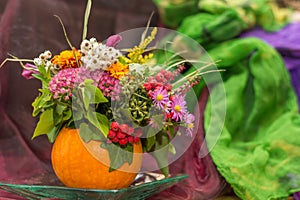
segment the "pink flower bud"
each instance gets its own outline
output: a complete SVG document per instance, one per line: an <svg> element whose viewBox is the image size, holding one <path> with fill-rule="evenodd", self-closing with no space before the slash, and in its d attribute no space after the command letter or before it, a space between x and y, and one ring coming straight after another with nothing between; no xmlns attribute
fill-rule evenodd
<svg viewBox="0 0 300 200"><path fill-rule="evenodd" d="M39 71L38 71L36 66L28 63L26 63L22 73L22 76L26 78L26 79L30 79L35 78L31 75L35 74L39 74Z"/></svg>
<svg viewBox="0 0 300 200"><path fill-rule="evenodd" d="M112 47L116 47L118 44L122 39L123 38L119 35L113 35L109 37L106 42L106 46Z"/></svg>

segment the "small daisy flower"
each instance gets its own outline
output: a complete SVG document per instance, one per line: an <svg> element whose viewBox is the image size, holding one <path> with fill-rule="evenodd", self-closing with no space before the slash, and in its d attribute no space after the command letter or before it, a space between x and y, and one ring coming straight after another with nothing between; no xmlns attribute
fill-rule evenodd
<svg viewBox="0 0 300 200"><path fill-rule="evenodd" d="M34 60L33 61L36 66L39 66L43 65L43 60L39 58L34 58Z"/></svg>
<svg viewBox="0 0 300 200"><path fill-rule="evenodd" d="M152 95L152 99L154 104L155 105L160 109L165 109L166 105L167 106L169 101L169 97L166 89L163 88L165 87L159 87L155 89Z"/></svg>
<svg viewBox="0 0 300 200"><path fill-rule="evenodd" d="M114 63L117 62L119 57L123 54L118 50L112 47L107 46L104 44L97 42L96 38L92 38L89 40L85 40L81 43L80 48L81 46L81 52L84 54L82 55L81 60L85 66L89 68L91 70L95 70L99 69L104 70L110 66Z"/></svg>
<svg viewBox="0 0 300 200"><path fill-rule="evenodd" d="M184 95L175 95L173 99L172 97L170 112L174 115L172 115L172 119L176 121L182 121L184 116L187 112L185 97Z"/></svg>
<svg viewBox="0 0 300 200"><path fill-rule="evenodd" d="M195 116L192 114L188 113L184 116L184 120L186 124L187 135L190 136L192 136L193 131L194 127L194 123L193 123L195 120Z"/></svg>

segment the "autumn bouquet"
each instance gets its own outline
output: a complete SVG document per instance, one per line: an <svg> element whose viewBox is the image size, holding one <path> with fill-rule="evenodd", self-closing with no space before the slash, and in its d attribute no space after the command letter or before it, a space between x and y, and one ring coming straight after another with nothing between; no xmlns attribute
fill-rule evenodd
<svg viewBox="0 0 300 200"><path fill-rule="evenodd" d="M182 71L186 70L186 61L158 63L149 44L154 40L157 34L157 28L153 28L147 36L148 26L145 30L138 45L127 49L117 49L118 44L122 41L121 35L113 35L104 42L100 42L95 38L86 39L86 34L84 30L83 39L79 48L75 48L69 40L62 23L63 30L70 48L54 56L48 49L32 60L20 59L13 56L6 60L19 61L24 69L22 75L28 79L34 78L40 80L42 85L39 91L39 95L33 103L33 116L39 116L39 120L33 134L33 138L45 134L53 144L65 129L77 130L79 136L83 143L87 144L93 141L100 141L99 147L107 150L109 157L108 172L114 172L126 163L130 165L133 161L134 155L134 145L139 144L143 152L148 152L156 159L159 167L166 177L168 173L168 154L175 151L173 146L165 148L175 136L179 127L184 128L187 135L192 136L195 117L187 110L186 93L201 80L201 70L196 70L187 76L181 76ZM75 187L86 187L81 185L66 184ZM120 152L130 152L125 155ZM73 154L77 153L76 147Z"/></svg>

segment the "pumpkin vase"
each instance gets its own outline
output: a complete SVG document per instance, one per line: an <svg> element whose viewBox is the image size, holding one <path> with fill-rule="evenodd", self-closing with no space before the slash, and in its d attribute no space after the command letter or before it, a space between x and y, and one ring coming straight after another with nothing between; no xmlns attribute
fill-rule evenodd
<svg viewBox="0 0 300 200"><path fill-rule="evenodd" d="M96 141L92 141L85 143L82 141L78 129L63 128L59 133L53 145L51 155L53 170L61 182L68 187L77 188L106 189L105 190L126 188L133 182L140 169L142 162L142 147L141 142L133 143L133 156L132 163L129 165L127 161L119 168L110 172L109 171L109 163L110 163L108 151L100 146L102 142Z"/></svg>

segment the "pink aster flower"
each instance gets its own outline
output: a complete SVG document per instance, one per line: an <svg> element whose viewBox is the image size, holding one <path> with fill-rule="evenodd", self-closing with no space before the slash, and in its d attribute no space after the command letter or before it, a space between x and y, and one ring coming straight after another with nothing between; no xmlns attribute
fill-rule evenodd
<svg viewBox="0 0 300 200"><path fill-rule="evenodd" d="M164 108L168 105L169 101L169 97L166 89L163 88L165 87L159 86L161 87L157 87L154 91L152 95L152 99L154 104L155 105L160 109L166 109Z"/></svg>
<svg viewBox="0 0 300 200"><path fill-rule="evenodd" d="M77 84L77 76L78 68L69 68L61 70L60 70L51 80L49 83L49 89L52 94L53 94L53 98L56 99L62 97L67 101L72 95L71 91Z"/></svg>
<svg viewBox="0 0 300 200"><path fill-rule="evenodd" d="M172 119L176 121L183 121L183 118L187 112L185 97L184 95L175 95L173 99L172 97L170 111L172 114Z"/></svg>
<svg viewBox="0 0 300 200"><path fill-rule="evenodd" d="M192 114L188 113L184 116L184 120L187 128L186 131L187 129L187 135L192 136L193 131L194 127L194 123L193 123L195 120L195 116Z"/></svg>

